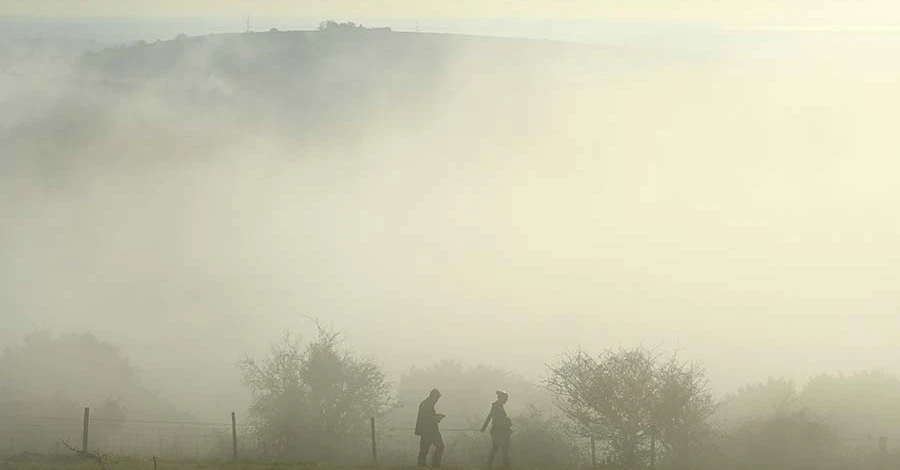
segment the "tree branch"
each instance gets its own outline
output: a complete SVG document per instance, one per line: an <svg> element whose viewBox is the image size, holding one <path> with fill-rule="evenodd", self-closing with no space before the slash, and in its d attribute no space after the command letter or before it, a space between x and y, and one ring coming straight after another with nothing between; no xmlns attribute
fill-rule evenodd
<svg viewBox="0 0 900 470"><path fill-rule="evenodd" d="M106 470L107 468L106 464L108 459L111 455L111 453L102 453L98 451L93 452L85 451L77 449L70 445L66 440L60 441L60 442L64 447L82 457L87 458L93 460L97 462L101 469Z"/></svg>

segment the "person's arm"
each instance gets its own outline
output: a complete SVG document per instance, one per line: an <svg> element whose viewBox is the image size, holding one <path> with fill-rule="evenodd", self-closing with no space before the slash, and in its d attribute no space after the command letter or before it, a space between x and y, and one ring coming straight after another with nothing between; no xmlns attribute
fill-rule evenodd
<svg viewBox="0 0 900 470"><path fill-rule="evenodd" d="M488 426L493 417L494 413L494 408L493 405L481 429L481 433L482 431L483 433Z"/></svg>
<svg viewBox="0 0 900 470"><path fill-rule="evenodd" d="M422 435L423 431L424 422L423 409L422 405L420 404L417 415L416 419L415 430L415 435Z"/></svg>

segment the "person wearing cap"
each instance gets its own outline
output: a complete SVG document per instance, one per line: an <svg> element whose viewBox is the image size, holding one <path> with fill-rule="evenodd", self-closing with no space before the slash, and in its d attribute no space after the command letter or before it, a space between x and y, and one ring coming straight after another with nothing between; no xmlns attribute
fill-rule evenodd
<svg viewBox="0 0 900 470"><path fill-rule="evenodd" d="M509 456L510 438L512 430L511 421L506 412L504 406L508 399L508 394L500 390L496 391L497 399L492 405L491 409L480 431L484 432L488 425L492 423L490 432L492 439L492 449L489 455L487 466L491 469L495 457L498 450L502 451L503 464L503 468L507 469L510 468Z"/></svg>
<svg viewBox="0 0 900 470"><path fill-rule="evenodd" d="M441 395L437 389L432 389L429 395L421 402L419 406L415 430L415 435L420 436L420 448L417 462L419 467L425 467L426 463L427 455L430 450L431 446L435 447L431 462L432 468L440 468L442 455L444 450L444 445L438 424L443 419L445 415L435 412L435 406Z"/></svg>

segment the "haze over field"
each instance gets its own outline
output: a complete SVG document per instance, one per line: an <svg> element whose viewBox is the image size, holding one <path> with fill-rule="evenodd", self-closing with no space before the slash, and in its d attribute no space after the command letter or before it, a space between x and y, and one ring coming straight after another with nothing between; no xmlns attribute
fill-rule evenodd
<svg viewBox="0 0 900 470"><path fill-rule="evenodd" d="M674 45L646 39L586 45L540 41L372 31L352 35L292 32L217 35L115 47L6 38L0 46L0 342L12 346L33 329L93 333L122 347L151 389L158 389L179 408L207 416L247 405L234 364L247 353L258 355L287 328L308 336L313 315L343 331L356 352L375 358L394 375L447 358L502 367L538 380L561 353L581 346L590 351L641 344L703 363L717 393L775 375L803 379L815 373L879 368L896 374L900 260L896 153L900 145L895 131L898 36L888 32L691 32L695 39ZM33 7L11 3L23 15Z"/></svg>

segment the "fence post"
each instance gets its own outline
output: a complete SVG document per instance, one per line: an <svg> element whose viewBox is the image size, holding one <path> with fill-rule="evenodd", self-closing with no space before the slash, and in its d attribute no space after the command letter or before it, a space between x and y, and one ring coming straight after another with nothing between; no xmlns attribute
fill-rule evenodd
<svg viewBox="0 0 900 470"><path fill-rule="evenodd" d="M656 466L656 442L655 435L651 434L651 447L650 452L651 452L650 456L651 460L651 467L650 465L651 470L655 470Z"/></svg>
<svg viewBox="0 0 900 470"><path fill-rule="evenodd" d="M232 431L233 445L233 460L236 461L238 457L238 446L237 442L236 423L236 419L235 412L231 412Z"/></svg>
<svg viewBox="0 0 900 470"><path fill-rule="evenodd" d="M373 467L378 467L377 452L376 441L375 418L371 416L370 421L371 442L372 452L372 457Z"/></svg>
<svg viewBox="0 0 900 470"><path fill-rule="evenodd" d="M879 468L883 470L887 468L887 438L882 435L879 439Z"/></svg>
<svg viewBox="0 0 900 470"><path fill-rule="evenodd" d="M591 466L592 470L596 470L596 441L594 436L592 435L590 439L591 445Z"/></svg>
<svg viewBox="0 0 900 470"><path fill-rule="evenodd" d="M89 407L84 407L83 424L82 447L82 452L88 452L89 432L90 411Z"/></svg>

